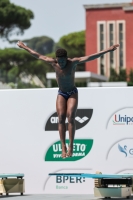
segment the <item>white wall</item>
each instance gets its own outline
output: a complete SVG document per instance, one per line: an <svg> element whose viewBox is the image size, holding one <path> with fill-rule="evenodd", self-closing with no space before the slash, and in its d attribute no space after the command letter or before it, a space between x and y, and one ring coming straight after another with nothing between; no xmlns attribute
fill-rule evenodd
<svg viewBox="0 0 133 200"><path fill-rule="evenodd" d="M124 88L79 88L79 102L76 119L76 126L77 128L75 137L74 154L74 158L64 159L60 158L61 151L60 146L59 136L57 128L57 122L55 105L57 93L57 88L49 89L4 90L0 91L0 138L1 144L0 173L24 173L26 185L25 184L26 193L61 193L70 194L74 193L85 194L93 193L94 182L93 179L85 179L79 180L73 179L63 180L61 176L56 182L56 177L49 177L48 174L54 172L77 172L94 173L99 170L103 173L118 173L133 172L133 87L126 87ZM67 133L67 140L68 138L68 131Z"/></svg>
<svg viewBox="0 0 133 200"><path fill-rule="evenodd" d="M87 86L90 87L126 87L127 86L127 82L88 82Z"/></svg>

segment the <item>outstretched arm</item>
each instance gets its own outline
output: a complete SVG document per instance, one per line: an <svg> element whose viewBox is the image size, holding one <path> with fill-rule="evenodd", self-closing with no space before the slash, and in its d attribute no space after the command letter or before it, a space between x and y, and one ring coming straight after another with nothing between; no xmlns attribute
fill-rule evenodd
<svg viewBox="0 0 133 200"><path fill-rule="evenodd" d="M29 48L28 46L24 45L24 43L20 41L18 41L17 45L21 48L27 51L33 56L38 59L42 60L51 64L54 62L56 61L52 58L45 56L42 55Z"/></svg>
<svg viewBox="0 0 133 200"><path fill-rule="evenodd" d="M106 50L102 51L98 53L87 56L76 58L74 58L71 60L75 63L73 64L79 64L94 60L95 59L96 59L109 52L113 51L117 49L118 46L119 48L119 44L117 44L112 46Z"/></svg>

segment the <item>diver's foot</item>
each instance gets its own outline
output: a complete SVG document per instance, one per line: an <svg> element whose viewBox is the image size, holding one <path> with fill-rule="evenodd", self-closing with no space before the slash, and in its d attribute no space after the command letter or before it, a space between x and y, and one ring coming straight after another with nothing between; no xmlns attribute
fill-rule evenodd
<svg viewBox="0 0 133 200"><path fill-rule="evenodd" d="M62 146L62 158L66 158L67 149L66 146Z"/></svg>
<svg viewBox="0 0 133 200"><path fill-rule="evenodd" d="M72 157L73 153L73 146L69 146L68 151L66 155L66 157Z"/></svg>

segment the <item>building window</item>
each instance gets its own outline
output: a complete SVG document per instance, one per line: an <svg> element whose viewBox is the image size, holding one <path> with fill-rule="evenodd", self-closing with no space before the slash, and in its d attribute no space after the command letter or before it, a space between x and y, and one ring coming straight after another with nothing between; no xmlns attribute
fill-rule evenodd
<svg viewBox="0 0 133 200"><path fill-rule="evenodd" d="M121 22L119 25L119 42L120 46L119 49L120 47L119 52L119 67L122 68L123 66L123 25Z"/></svg>
<svg viewBox="0 0 133 200"><path fill-rule="evenodd" d="M107 21L107 48L111 47L112 45L116 44L116 22L114 21ZM115 70L116 66L116 52L112 51L107 55L107 64L106 68L107 66L107 72L106 74L109 78L110 76L111 68L114 68Z"/></svg>
<svg viewBox="0 0 133 200"><path fill-rule="evenodd" d="M117 51L113 51L100 57L97 62L98 62L98 73L102 75L104 75L108 77L110 76L110 69L113 68L119 73L120 69L122 68L126 68L125 64L126 56L125 51L126 53L125 44L125 21L123 20L117 20L115 21L98 21L97 24L97 40L98 52L102 51L102 50L106 49L115 44L120 44L119 49L118 47Z"/></svg>
<svg viewBox="0 0 133 200"><path fill-rule="evenodd" d="M114 28L113 24L109 24L109 46L115 45L114 44ZM112 52L114 51L110 52L110 56L109 60L110 68L114 68L114 52Z"/></svg>
<svg viewBox="0 0 133 200"><path fill-rule="evenodd" d="M123 68L126 68L125 63L125 21L117 21L117 43L121 45L119 46L118 51L118 62L119 70Z"/></svg>
<svg viewBox="0 0 133 200"><path fill-rule="evenodd" d="M97 39L98 43L98 52L103 51L106 47L106 37L105 30L106 32L105 22L98 22L98 36L97 34L98 40ZM106 64L105 59L105 55L102 55L98 60L98 73L102 75L105 75L105 62Z"/></svg>
<svg viewBox="0 0 133 200"><path fill-rule="evenodd" d="M104 28L103 24L100 24L100 50L101 52L104 48ZM100 58L100 74L103 75L104 75L104 58L103 54Z"/></svg>

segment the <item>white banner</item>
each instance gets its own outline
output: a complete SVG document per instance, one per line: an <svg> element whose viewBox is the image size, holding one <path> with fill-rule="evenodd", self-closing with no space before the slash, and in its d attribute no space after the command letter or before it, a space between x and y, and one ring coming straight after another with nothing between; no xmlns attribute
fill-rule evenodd
<svg viewBox="0 0 133 200"><path fill-rule="evenodd" d="M58 120L56 112L56 106L57 88L47 89L5 90L0 90L0 138L1 142L0 173L25 173L25 187L26 193L36 193L40 194L44 193L65 194L92 194L94 186L94 179L83 179L63 177L49 177L48 174L56 172L63 173L94 173L99 170L103 173L133 173L133 97L133 87L127 87L123 88L78 88L79 92L79 101L78 108L75 120L76 124L76 131L74 143L74 150L73 157L64 159L61 158L61 147L58 130ZM69 135L67 130L66 137L66 143L68 146L69 140Z"/></svg>

